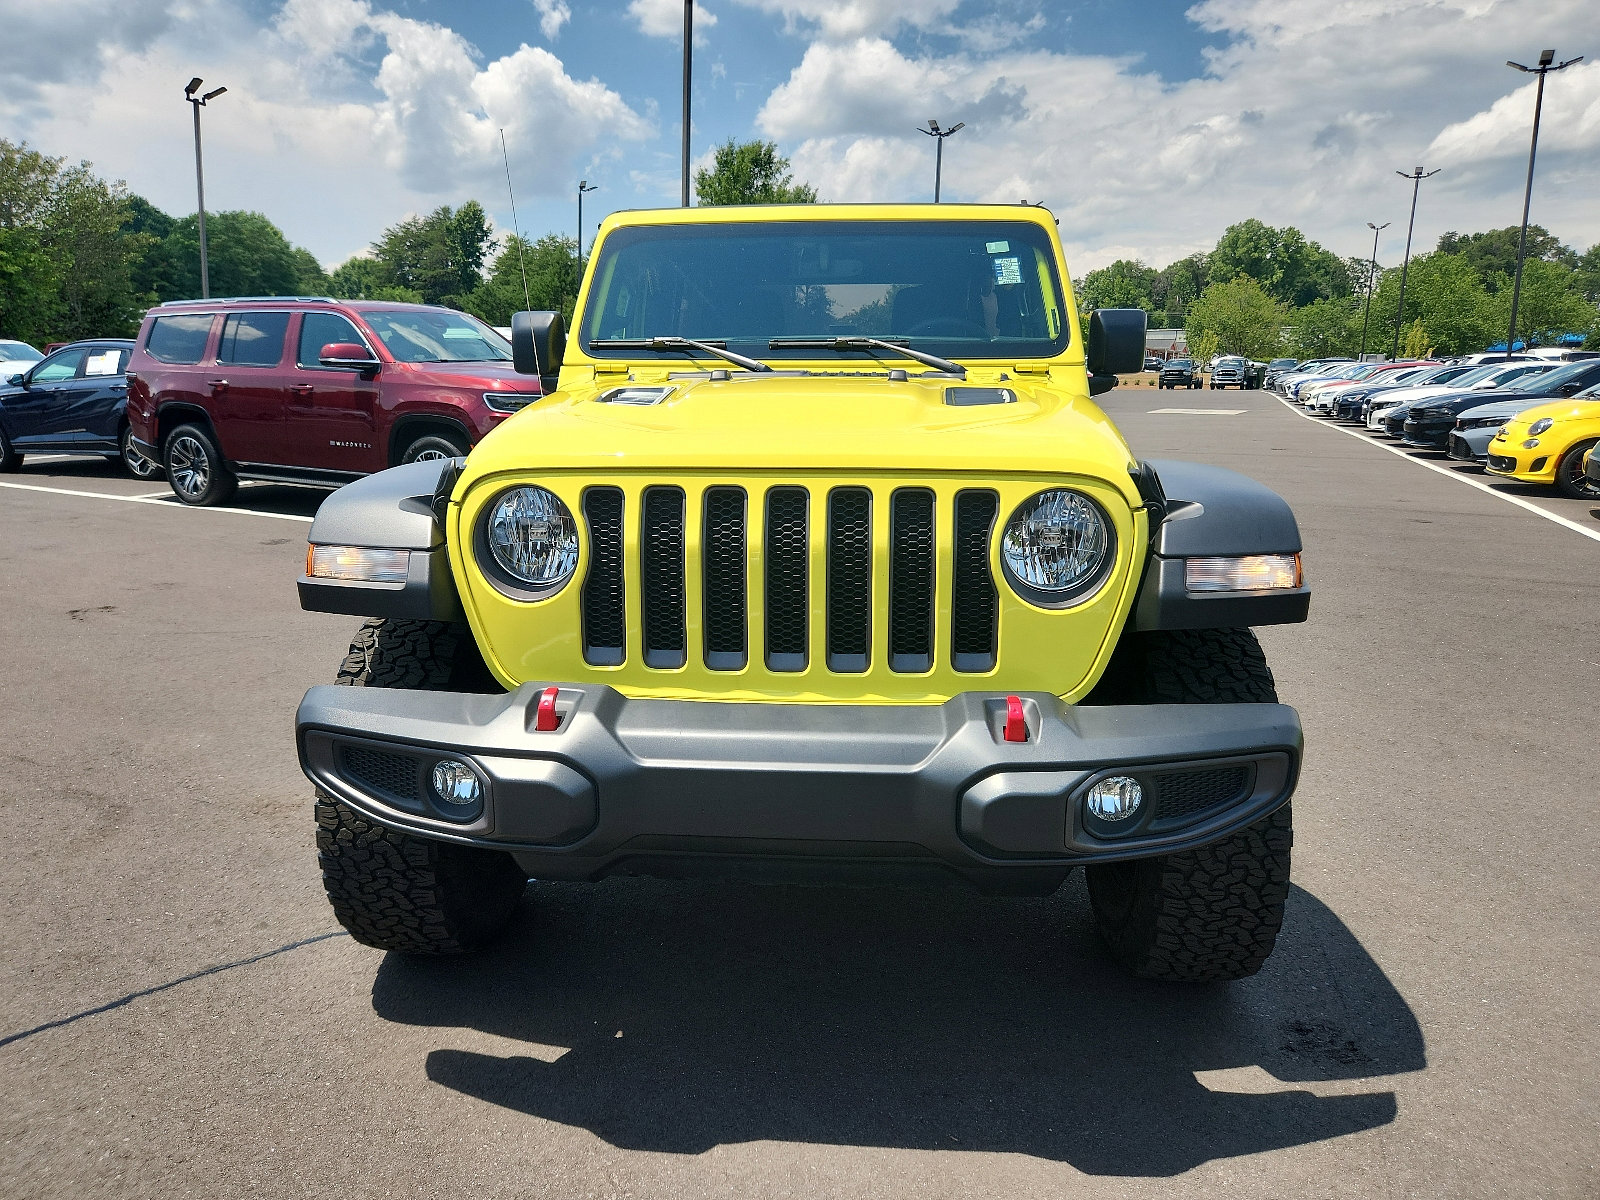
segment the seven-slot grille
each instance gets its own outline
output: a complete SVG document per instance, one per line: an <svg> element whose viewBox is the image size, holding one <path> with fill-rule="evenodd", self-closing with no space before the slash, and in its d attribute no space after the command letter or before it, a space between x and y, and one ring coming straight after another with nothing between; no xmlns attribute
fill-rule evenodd
<svg viewBox="0 0 1600 1200"><path fill-rule="evenodd" d="M590 560L582 595L585 660L594 665L619 665L637 653L648 668L672 669L684 666L692 653L710 670L738 671L753 659L775 673L801 672L817 662L835 674L868 672L875 650L894 673L927 673L942 659L957 671L983 673L997 666L998 595L988 563L999 497L988 489L965 489L942 501L929 487L904 487L876 492L860 485L828 488L782 485L747 492L743 486L717 485L691 499L677 486L648 486L634 498L613 487L591 487L582 496ZM888 505L887 595L874 595L874 510ZM638 578L642 647L624 645L629 578ZM938 564L940 541L954 547L948 578L941 578ZM752 514L759 514L759 569L752 569ZM813 646L813 611L822 612L822 644ZM637 545L637 575L624 570L624 559ZM698 625L700 645L691 645L689 630ZM942 646L940 610L949 611Z"/></svg>

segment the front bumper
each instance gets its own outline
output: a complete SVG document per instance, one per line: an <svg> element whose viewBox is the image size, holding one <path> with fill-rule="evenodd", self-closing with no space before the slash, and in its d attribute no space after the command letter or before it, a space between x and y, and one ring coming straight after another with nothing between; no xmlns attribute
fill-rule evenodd
<svg viewBox="0 0 1600 1200"><path fill-rule="evenodd" d="M1417 420L1409 418L1403 423L1401 436L1404 444L1420 448L1439 450L1446 449L1454 424L1454 417L1440 420Z"/></svg>
<svg viewBox="0 0 1600 1200"><path fill-rule="evenodd" d="M429 838L511 851L531 876L585 881L613 873L828 877L955 873L981 885L1021 876L1052 886L1076 864L1149 856L1211 843L1262 817L1289 799L1297 777L1303 735L1294 709L1274 704L1071 706L1048 694L1023 695L1029 740L1005 741L1005 695L968 691L938 706L842 705L633 700L605 686L528 684L502 696L322 686L309 690L296 715L301 767L314 783L383 824ZM1124 830L1099 826L1081 802L1090 785L1107 774L1131 774L1143 785L1146 801ZM454 821L431 796L432 765L445 757L467 763L483 784L482 805ZM559 728L535 732L539 696L557 685Z"/></svg>
<svg viewBox="0 0 1600 1200"><path fill-rule="evenodd" d="M1561 450L1542 447L1527 448L1516 444L1514 440L1497 438L1489 446L1486 461L1487 473L1514 478L1524 482L1546 484L1555 482L1556 468L1561 460Z"/></svg>

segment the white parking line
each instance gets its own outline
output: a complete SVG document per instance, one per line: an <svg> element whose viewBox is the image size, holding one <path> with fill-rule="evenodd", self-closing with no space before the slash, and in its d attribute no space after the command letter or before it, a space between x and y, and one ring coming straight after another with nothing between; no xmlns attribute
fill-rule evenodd
<svg viewBox="0 0 1600 1200"><path fill-rule="evenodd" d="M1600 541L1600 529L1592 529L1542 508L1526 500L1491 487L1480 481L1468 478L1455 471L1416 457L1397 447L1384 444L1358 431L1324 421L1306 412L1298 405L1275 395L1274 399L1294 413L1322 427L1346 434L1366 444L1391 453L1402 459L1490 495L1558 524L1593 540Z"/></svg>
<svg viewBox="0 0 1600 1200"><path fill-rule="evenodd" d="M1241 415L1249 411L1238 409L1219 409L1170 407L1151 410L1147 410L1149 415L1179 414L1184 415Z"/></svg>
<svg viewBox="0 0 1600 1200"><path fill-rule="evenodd" d="M136 496L128 496L0 481L0 487L33 492L64 495L110 501L144 504L192 512L225 513L294 521L310 524L314 518L295 514L284 514L229 507L194 507L181 505L167 493L158 493Z"/></svg>

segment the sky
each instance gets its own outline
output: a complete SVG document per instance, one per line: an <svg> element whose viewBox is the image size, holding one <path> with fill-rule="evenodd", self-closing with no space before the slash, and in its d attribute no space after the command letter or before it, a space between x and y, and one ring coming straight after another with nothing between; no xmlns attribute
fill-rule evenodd
<svg viewBox="0 0 1600 1200"><path fill-rule="evenodd" d="M945 142L942 187L945 201L1037 202L1054 211L1074 276L1125 257L1159 267L1212 245L1227 225L1249 217L1295 227L1340 255L1368 256L1372 224L1384 224L1379 263L1399 261L1413 188L1395 172L1439 169L1420 186L1414 248L1430 249L1442 232L1499 228L1520 221L1535 79L1506 67L1507 58L1533 64L1543 48L1587 60L1547 80L1531 219L1580 250L1600 241L1600 32L1588 0L706 0L696 6L690 150L698 166L725 140L772 140L823 201L931 201L935 153L925 122L967 126ZM181 89L193 75L229 90L203 110L207 210L259 210L331 268L408 215L477 198L502 232L512 229L502 131L523 235L575 232L578 181L597 187L584 198L585 245L610 210L677 205L680 197L683 0L0 0L8 68L0 96L0 136L93 167L176 216L196 208L191 112Z"/></svg>

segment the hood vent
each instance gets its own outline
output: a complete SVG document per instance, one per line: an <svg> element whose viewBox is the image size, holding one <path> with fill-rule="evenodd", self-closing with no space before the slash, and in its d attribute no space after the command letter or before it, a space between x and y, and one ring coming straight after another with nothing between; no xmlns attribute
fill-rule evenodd
<svg viewBox="0 0 1600 1200"><path fill-rule="evenodd" d="M978 406L1016 403L1016 395L1012 390L1004 388L967 386L955 386L944 389L944 403L948 406Z"/></svg>
<svg viewBox="0 0 1600 1200"><path fill-rule="evenodd" d="M597 402L607 404L618 404L636 406L650 406L662 403L676 388L669 386L629 386L610 389L599 396Z"/></svg>

